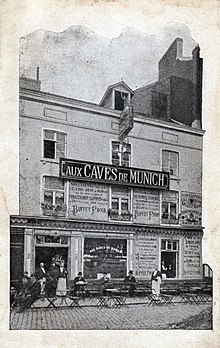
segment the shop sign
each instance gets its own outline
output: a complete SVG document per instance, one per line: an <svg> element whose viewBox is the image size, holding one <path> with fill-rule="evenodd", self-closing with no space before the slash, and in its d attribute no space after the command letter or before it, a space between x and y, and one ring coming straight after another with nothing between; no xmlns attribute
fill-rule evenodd
<svg viewBox="0 0 220 348"><path fill-rule="evenodd" d="M158 236L157 238L154 234L146 236L143 240L140 236L135 241L135 257L136 273L135 271L136 276L149 278L150 279L152 273L155 269L155 268L158 264L158 242L159 244Z"/></svg>
<svg viewBox="0 0 220 348"><path fill-rule="evenodd" d="M202 198L201 194L188 192L182 192L181 195L181 212L179 217L180 219L179 220L181 225L190 226L201 226L202 216Z"/></svg>
<svg viewBox="0 0 220 348"><path fill-rule="evenodd" d="M122 142L126 137L133 127L133 109L131 106L127 105L121 113L120 115L119 126L119 141Z"/></svg>
<svg viewBox="0 0 220 348"><path fill-rule="evenodd" d="M108 186L106 185L91 183L84 182L70 181L69 192L69 217L76 219L82 219L95 220L108 221L108 209L109 205L108 190Z"/></svg>
<svg viewBox="0 0 220 348"><path fill-rule="evenodd" d="M60 158L60 178L81 181L91 181L100 183L104 183L121 185L143 187L148 187L160 189L169 189L169 172L154 171L129 167L119 167L112 165L104 164L100 164L92 162L87 162L68 159Z"/></svg>
<svg viewBox="0 0 220 348"><path fill-rule="evenodd" d="M159 192L154 190L146 189L135 188L133 192L133 223L137 223L160 224L160 217L159 213L160 209L160 196Z"/></svg>

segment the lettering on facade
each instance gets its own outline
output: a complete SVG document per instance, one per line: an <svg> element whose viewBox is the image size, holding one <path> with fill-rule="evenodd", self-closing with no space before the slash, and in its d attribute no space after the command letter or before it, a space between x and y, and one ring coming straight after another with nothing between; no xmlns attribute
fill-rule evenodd
<svg viewBox="0 0 220 348"><path fill-rule="evenodd" d="M148 278L149 279L156 266L158 265L158 239L156 236L147 234L149 235L144 238L137 238L135 241L135 260L136 276L143 276Z"/></svg>
<svg viewBox="0 0 220 348"><path fill-rule="evenodd" d="M191 278L200 277L201 275L201 241L200 236L193 236L189 237L184 238L184 249L183 270L183 277L186 278Z"/></svg>
<svg viewBox="0 0 220 348"><path fill-rule="evenodd" d="M139 223L158 224L160 223L159 208L160 210L160 195L158 191L152 190L143 189L135 188L133 192L133 222Z"/></svg>
<svg viewBox="0 0 220 348"><path fill-rule="evenodd" d="M76 219L90 219L94 220L94 219L103 221L108 220L108 213L107 215L108 207L108 186L99 184L89 183L76 182L70 181L69 196L69 217Z"/></svg>
<svg viewBox="0 0 220 348"><path fill-rule="evenodd" d="M99 164L90 162L86 162L73 160L69 160L61 158L60 161L60 177L66 179L70 179L80 181L91 181L103 183L125 185L129 186L148 187L162 189L169 189L169 173L166 172L154 171L133 168L119 167L108 165Z"/></svg>

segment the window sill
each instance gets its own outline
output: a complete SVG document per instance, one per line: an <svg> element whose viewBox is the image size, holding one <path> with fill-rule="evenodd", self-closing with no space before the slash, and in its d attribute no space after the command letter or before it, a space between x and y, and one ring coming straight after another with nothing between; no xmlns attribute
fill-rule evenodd
<svg viewBox="0 0 220 348"><path fill-rule="evenodd" d="M59 160L57 159L50 159L48 158L44 159L44 158L39 161L43 163L43 164L50 163L59 164Z"/></svg>

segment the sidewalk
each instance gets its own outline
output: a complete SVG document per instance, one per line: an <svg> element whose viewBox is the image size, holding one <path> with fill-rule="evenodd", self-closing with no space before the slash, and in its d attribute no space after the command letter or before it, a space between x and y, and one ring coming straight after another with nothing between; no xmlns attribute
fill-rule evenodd
<svg viewBox="0 0 220 348"><path fill-rule="evenodd" d="M193 324L195 322L195 329L211 329L211 323L210 319L206 324L207 316L203 313L209 313L209 319L211 316L211 304L186 304L175 303L171 305L163 306L148 306L148 303L139 303L145 301L145 299L137 298L128 299L129 307L115 308L96 308L97 299L90 300L88 299L80 301L81 307L79 308L75 307L71 309L67 307L53 308L38 308L30 309L22 313L17 313L13 309L10 320L10 330L88 330L109 329L114 330L133 329L174 329L179 328L177 324L183 322L189 323L187 329L194 329ZM200 322L199 326L193 318L193 315ZM41 303L41 305L46 305Z"/></svg>

